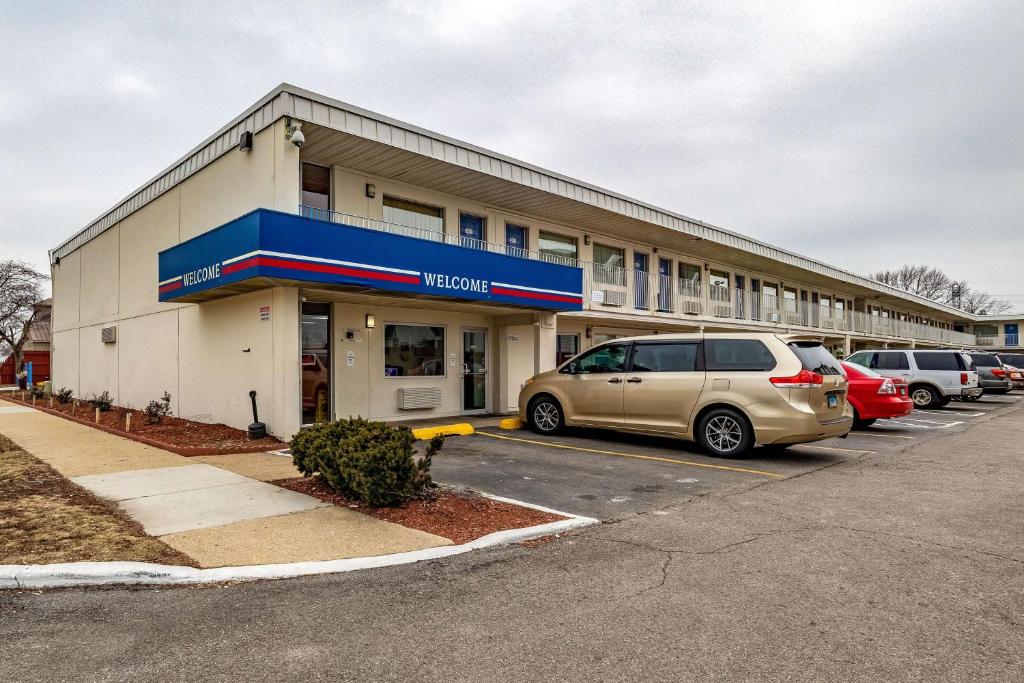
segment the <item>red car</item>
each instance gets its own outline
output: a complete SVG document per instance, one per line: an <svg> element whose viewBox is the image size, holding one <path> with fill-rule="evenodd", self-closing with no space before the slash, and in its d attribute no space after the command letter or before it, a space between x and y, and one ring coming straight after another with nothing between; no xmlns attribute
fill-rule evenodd
<svg viewBox="0 0 1024 683"><path fill-rule="evenodd" d="M914 403L909 397L907 381L902 378L892 378L886 377L870 369L850 363L841 362L849 382L848 391L848 400L854 409L854 425L862 428L873 423L876 419L901 417L911 413Z"/></svg>

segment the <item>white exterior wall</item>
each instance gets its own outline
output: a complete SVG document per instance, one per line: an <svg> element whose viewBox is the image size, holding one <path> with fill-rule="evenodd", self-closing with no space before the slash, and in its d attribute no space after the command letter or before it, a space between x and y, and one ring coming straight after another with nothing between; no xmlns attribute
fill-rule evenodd
<svg viewBox="0 0 1024 683"><path fill-rule="evenodd" d="M300 418L300 382L295 368L298 355L298 295L295 289L276 288L199 305L158 302L158 252L214 228L259 207L295 212L299 203L299 151L285 139L283 119L256 135L251 152L231 151L53 265L53 386L66 387L82 398L108 390L118 404L140 408L169 390L175 415L242 428L252 421L247 392L253 388L260 394L260 416L274 434L288 438L298 427ZM100 339L101 328L116 326L117 342L105 345ZM259 307L270 305L271 321L259 320Z"/></svg>

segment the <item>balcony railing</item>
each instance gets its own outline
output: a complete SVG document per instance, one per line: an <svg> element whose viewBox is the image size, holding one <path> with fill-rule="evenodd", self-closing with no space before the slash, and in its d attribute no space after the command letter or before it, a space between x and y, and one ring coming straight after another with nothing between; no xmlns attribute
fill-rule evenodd
<svg viewBox="0 0 1024 683"><path fill-rule="evenodd" d="M1020 334L998 335L994 335L976 334L976 342L979 347L996 349L1001 348L1011 348L1024 346Z"/></svg>
<svg viewBox="0 0 1024 683"><path fill-rule="evenodd" d="M583 269L585 307L602 310L613 310L681 319L745 321L759 325L808 328L826 333L859 334L907 340L917 340L959 346L996 346L1007 340L994 337L980 337L976 340L974 335L922 324L831 307L785 297L698 282L694 280L578 260L441 232L301 205L298 213L309 218L423 239L522 258L546 261Z"/></svg>

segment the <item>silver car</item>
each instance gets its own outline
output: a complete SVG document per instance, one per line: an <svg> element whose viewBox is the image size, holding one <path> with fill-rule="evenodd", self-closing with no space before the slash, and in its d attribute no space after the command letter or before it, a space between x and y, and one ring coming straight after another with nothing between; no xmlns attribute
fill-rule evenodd
<svg viewBox="0 0 1024 683"><path fill-rule="evenodd" d="M979 381L981 386L986 393L1007 393L1014 387L1010 377L1010 371L1006 369L1003 363L995 354L987 353L970 353L979 374Z"/></svg>
<svg viewBox="0 0 1024 683"><path fill-rule="evenodd" d="M979 383L979 376L972 359L967 353L955 350L880 349L855 352L846 361L869 368L885 376L905 378L909 385L910 396L917 408L935 408L944 406L954 399L975 400L982 395L983 390Z"/></svg>

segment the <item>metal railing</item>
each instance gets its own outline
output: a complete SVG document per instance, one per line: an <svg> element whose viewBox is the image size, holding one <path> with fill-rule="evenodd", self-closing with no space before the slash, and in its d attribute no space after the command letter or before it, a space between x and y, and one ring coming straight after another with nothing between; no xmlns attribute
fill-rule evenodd
<svg viewBox="0 0 1024 683"><path fill-rule="evenodd" d="M1016 341L1009 345L1007 335L977 337L968 333L809 302L752 291L703 283L695 280L579 260L437 231L302 205L298 212L305 217L516 257L581 268L583 272L585 306L594 309L631 311L639 315L669 316L688 319L745 321L759 325L808 328L826 333L859 334L904 340L916 340L960 346L1015 346L1020 343L1016 335L1009 335Z"/></svg>
<svg viewBox="0 0 1024 683"><path fill-rule="evenodd" d="M940 327L927 325L785 297L716 285L636 270L616 269L613 277L606 266L581 262L584 273L584 297L590 309L631 311L641 314L696 319L709 322L730 320L783 328L807 328L827 334L860 334L892 339L923 341L960 346L976 346L974 335Z"/></svg>
<svg viewBox="0 0 1024 683"><path fill-rule="evenodd" d="M1016 334L1002 335L976 334L977 346L985 348L1011 348L1024 346L1020 334Z"/></svg>

